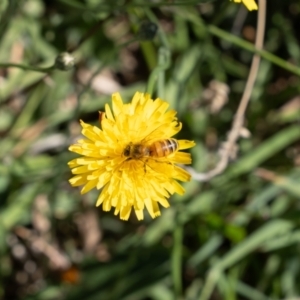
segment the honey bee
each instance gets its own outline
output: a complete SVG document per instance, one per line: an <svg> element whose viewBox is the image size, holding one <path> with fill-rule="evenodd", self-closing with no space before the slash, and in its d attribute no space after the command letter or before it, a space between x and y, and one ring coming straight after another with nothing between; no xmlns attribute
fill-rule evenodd
<svg viewBox="0 0 300 300"><path fill-rule="evenodd" d="M171 139L164 139L155 141L151 144L147 145L148 144L139 143L135 144L131 143L125 147L124 152L123 150L123 155L129 159L140 159L146 157L158 158L165 157L177 151L179 146L177 139L173 139L169 138Z"/></svg>

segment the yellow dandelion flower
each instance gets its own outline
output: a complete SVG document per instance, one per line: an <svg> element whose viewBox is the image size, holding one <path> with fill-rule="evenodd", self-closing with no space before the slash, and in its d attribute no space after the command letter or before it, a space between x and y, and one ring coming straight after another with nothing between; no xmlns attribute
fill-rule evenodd
<svg viewBox="0 0 300 300"><path fill-rule="evenodd" d="M256 10L258 10L258 7L255 1L253 0L232 0L237 3L241 3L242 2L246 7L249 11Z"/></svg>
<svg viewBox="0 0 300 300"><path fill-rule="evenodd" d="M81 121L82 133L86 138L69 147L70 151L83 155L67 163L75 176L69 180L72 186L79 186L84 185L81 191L82 195L94 188L101 189L96 205L102 205L104 211L110 211L111 207L115 208L114 215L120 214L121 220L128 220L133 207L138 220L142 220L145 206L152 218L159 216L160 212L159 204L165 207L169 207L168 197L176 192L181 195L185 192L183 187L177 181L189 181L191 176L188 172L175 164L191 164L191 154L179 151L195 146L195 142L186 140L178 140L170 138L181 130L182 124L177 121L175 110L168 110L168 103L158 98L154 100L150 99L150 95L137 92L129 104L123 104L120 94L116 93L112 95L112 111L106 103L105 113L100 114L100 122L101 128L87 124Z"/></svg>

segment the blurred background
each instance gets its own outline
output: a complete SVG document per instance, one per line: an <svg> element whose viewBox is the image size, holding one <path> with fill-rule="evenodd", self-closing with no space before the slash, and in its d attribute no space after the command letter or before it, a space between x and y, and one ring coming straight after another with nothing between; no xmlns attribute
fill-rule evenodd
<svg viewBox="0 0 300 300"><path fill-rule="evenodd" d="M224 0L212 1L74 0L1 0L0 5L0 272L0 298L7 300L93 299L160 300L182 299L219 300L251 299L255 300L296 299L300 292L300 71L300 4L299 0L267 1L265 51L246 115L244 138L239 139L237 151L225 172L206 183L193 180L185 185L186 195L171 197L171 208L161 210L163 215L153 221L146 212L145 220L138 222L133 212L127 223L95 206L99 190L83 195L68 183L71 174L66 163L76 156L66 149L80 137L79 119L98 125L98 111L103 110L105 103L111 103L111 93L120 92L125 102L130 101L135 91L149 91L169 102L171 107L177 110L183 129L178 137L195 141L197 145L191 150L194 171L206 172L218 163L218 152L228 133L245 87L253 54L246 46L255 42L257 11L248 12L243 5ZM50 68L58 54L67 51L76 58L75 68L66 71ZM6 67L8 63L22 64L24 67ZM232 43L230 37L236 37L238 42ZM37 72L29 69L38 66Z"/></svg>

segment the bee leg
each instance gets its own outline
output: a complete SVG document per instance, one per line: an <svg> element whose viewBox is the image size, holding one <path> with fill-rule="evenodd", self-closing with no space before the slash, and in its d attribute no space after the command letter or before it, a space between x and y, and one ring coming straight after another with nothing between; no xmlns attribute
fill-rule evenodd
<svg viewBox="0 0 300 300"><path fill-rule="evenodd" d="M144 174L148 173L147 172L147 165L150 169L151 167L147 164L149 160L150 159L148 159L144 161Z"/></svg>

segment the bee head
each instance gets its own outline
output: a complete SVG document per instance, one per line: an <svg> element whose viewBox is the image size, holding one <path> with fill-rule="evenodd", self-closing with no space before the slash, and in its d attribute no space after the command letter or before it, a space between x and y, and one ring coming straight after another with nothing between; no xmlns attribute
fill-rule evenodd
<svg viewBox="0 0 300 300"><path fill-rule="evenodd" d="M129 157L130 155L130 145L127 145L124 150L123 153L123 154L125 157Z"/></svg>

